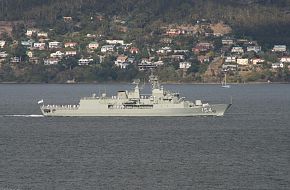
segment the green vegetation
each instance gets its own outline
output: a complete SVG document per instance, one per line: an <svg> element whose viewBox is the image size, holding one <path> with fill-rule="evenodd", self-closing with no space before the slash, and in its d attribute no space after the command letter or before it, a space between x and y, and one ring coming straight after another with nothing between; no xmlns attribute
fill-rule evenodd
<svg viewBox="0 0 290 190"><path fill-rule="evenodd" d="M75 19L84 21L86 17L92 17L99 13L108 17L119 16L117 17L126 18L129 27L134 28L141 28L147 32L152 31L157 32L156 22L173 23L184 23L203 18L213 21L218 21L222 20L229 24L234 28L236 35L241 36L251 36L264 44L271 45L275 43L285 43L290 45L290 7L290 0L261 0L257 1L249 0L158 0L66 0L59 1L55 0L2 0L0 4L0 18L3 20L16 20L35 21L39 26L50 27L54 27L57 33L62 34L79 30L80 29L60 21L63 16L71 16ZM108 23L96 24L92 25L88 22L82 22L81 27L89 30L93 30L100 27L105 31L110 27Z"/></svg>

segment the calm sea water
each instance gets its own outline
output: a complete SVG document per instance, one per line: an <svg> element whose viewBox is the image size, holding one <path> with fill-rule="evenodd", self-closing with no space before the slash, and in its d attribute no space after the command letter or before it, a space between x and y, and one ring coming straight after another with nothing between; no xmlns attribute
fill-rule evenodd
<svg viewBox="0 0 290 190"><path fill-rule="evenodd" d="M211 103L219 103L230 102L230 97L233 96L233 106L225 117L135 118L67 118L48 118L40 117L40 111L36 101L42 99L49 104L72 104L77 102L80 97L105 91L112 96L114 91L131 88L127 85L32 85L0 84L0 190L53 189L190 189L256 189L270 190L290 189L290 84L234 85L229 89L224 89L217 85L164 85L168 89L178 91L189 99L204 99ZM143 90L148 92L148 86Z"/></svg>

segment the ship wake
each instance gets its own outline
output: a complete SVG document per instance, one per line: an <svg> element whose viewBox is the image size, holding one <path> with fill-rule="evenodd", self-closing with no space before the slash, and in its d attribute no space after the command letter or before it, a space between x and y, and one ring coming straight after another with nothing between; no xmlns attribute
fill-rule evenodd
<svg viewBox="0 0 290 190"><path fill-rule="evenodd" d="M32 118L36 118L45 117L42 115L20 115L18 114L14 115L10 114L12 115L1 115L0 117L19 117Z"/></svg>

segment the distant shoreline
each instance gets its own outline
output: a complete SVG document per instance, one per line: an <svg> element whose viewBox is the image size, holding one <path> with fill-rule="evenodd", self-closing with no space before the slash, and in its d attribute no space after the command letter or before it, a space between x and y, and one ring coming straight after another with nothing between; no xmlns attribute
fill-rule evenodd
<svg viewBox="0 0 290 190"><path fill-rule="evenodd" d="M119 82L109 81L107 82L84 82L66 83L51 83L33 82L0 82L0 84L24 84L22 85L31 84L49 84L47 85L54 84L72 85L89 84L133 84L129 82ZM207 83L197 82L161 82L161 84L168 85L188 84L197 85L221 85L221 83L217 83L211 82ZM244 83L228 83L226 84L233 85L247 85L264 84L290 84L290 82L269 82L271 83L265 82L246 82Z"/></svg>

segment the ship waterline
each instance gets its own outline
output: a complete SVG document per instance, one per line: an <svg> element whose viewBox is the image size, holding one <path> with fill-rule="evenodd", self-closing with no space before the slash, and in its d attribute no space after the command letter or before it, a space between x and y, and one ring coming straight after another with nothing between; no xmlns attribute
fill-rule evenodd
<svg viewBox="0 0 290 190"><path fill-rule="evenodd" d="M131 117L144 117L165 116L172 117L176 116L180 117L187 116L223 116L227 110L231 107L231 104L214 104L204 103L200 100L194 101L196 102L186 101L184 97L179 97L179 93L174 93L164 90L162 86L159 83L157 77L151 76L150 80L152 85L152 94L148 95L141 95L138 83L133 91L118 91L116 96L109 97L105 94L101 94L98 98L95 93L90 97L86 97L81 99L78 105L42 105L40 108L44 116L69 116L74 117L78 116L82 117L89 116L111 116L116 117L120 116Z"/></svg>

